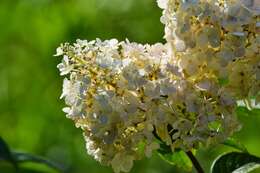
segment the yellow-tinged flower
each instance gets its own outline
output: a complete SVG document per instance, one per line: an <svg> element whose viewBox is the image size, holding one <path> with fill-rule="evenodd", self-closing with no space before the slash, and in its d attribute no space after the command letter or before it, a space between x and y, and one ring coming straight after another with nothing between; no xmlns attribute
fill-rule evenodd
<svg viewBox="0 0 260 173"><path fill-rule="evenodd" d="M70 75L64 79L62 98L64 98L67 105L63 110L67 113L67 117L75 121L76 126L82 128L86 142L87 152L104 165L111 165L115 172L128 172L133 165L134 160L140 159L142 155L150 156L153 151L157 150L159 146L155 141L159 139L174 150L181 149L186 151L196 148L202 144L208 145L220 142L224 140L239 128L235 115L236 101L252 97L256 97L255 103L259 102L260 79L260 37L259 33L260 23L259 9L254 4L250 4L243 0L157 0L159 7L163 9L163 15L161 20L165 25L165 32L166 44L144 45L127 41L121 43L115 39L102 41L98 39L93 41L79 40L72 45L67 43L60 46L57 50L56 56L64 55L62 62L58 65L61 75ZM140 144L144 145L144 150L140 150Z"/></svg>

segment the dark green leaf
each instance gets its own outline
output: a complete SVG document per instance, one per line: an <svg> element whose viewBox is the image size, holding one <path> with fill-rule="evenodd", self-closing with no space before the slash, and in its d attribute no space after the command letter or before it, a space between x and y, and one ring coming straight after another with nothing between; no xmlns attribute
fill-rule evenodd
<svg viewBox="0 0 260 173"><path fill-rule="evenodd" d="M164 143L160 141L159 144L160 142L160 148L158 150L159 153L164 154L172 153L171 147L168 145L167 145Z"/></svg>
<svg viewBox="0 0 260 173"><path fill-rule="evenodd" d="M245 146L242 144L237 140L233 138L230 138L226 139L223 143L224 145L232 147L245 153L249 153L248 152Z"/></svg>
<svg viewBox="0 0 260 173"><path fill-rule="evenodd" d="M216 159L212 165L211 169L211 173L230 173L235 171L237 173L246 173L260 166L260 158L249 154L250 153L232 152L230 153L229 153L222 155Z"/></svg>
<svg viewBox="0 0 260 173"><path fill-rule="evenodd" d="M33 167L33 169L30 165L29 168L27 164L25 167L19 167L19 171L18 171L15 169L9 164L3 163L5 162L0 162L0 172L3 173L56 173L50 169L45 169L41 168L37 169Z"/></svg>
<svg viewBox="0 0 260 173"><path fill-rule="evenodd" d="M10 150L8 146L4 140L0 137L0 160L2 160L12 163L15 167L16 168L17 168L17 164L13 158Z"/></svg>
<svg viewBox="0 0 260 173"><path fill-rule="evenodd" d="M66 171L64 167L63 166L51 161L41 157L32 155L30 154L24 153L14 152L12 153L14 158L15 158L16 162L20 164L21 163L29 162L33 163L42 164L54 169L55 169L60 172L64 172Z"/></svg>
<svg viewBox="0 0 260 173"><path fill-rule="evenodd" d="M58 164L48 160L41 157L35 156L30 154L15 152L11 152L8 146L2 138L0 136L0 160L4 160L11 163L15 166L16 170L18 168L18 164L28 162L40 164L42 164L54 169L55 169L60 172L65 172L65 168Z"/></svg>

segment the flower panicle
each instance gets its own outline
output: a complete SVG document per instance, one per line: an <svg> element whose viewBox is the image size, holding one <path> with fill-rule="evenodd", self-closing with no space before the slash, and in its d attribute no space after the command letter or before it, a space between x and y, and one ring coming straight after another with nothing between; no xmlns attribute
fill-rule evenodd
<svg viewBox="0 0 260 173"><path fill-rule="evenodd" d="M120 42L115 39L102 41L98 39L92 41L78 40L73 44L63 43L57 50L56 56L63 56L62 62L57 66L62 76L64 75L63 90L61 97L65 100L67 107L62 110L74 121L76 126L83 130L86 143L87 152L102 164L112 166L115 172L129 172L134 160L138 160L145 156L150 157L152 152L159 149L158 139L168 145L172 150L181 149L185 151L221 142L241 128L235 116L236 101L255 97L259 100L260 57L259 50L260 41L259 12L252 4L247 4L242 1L236 0L232 3L225 0L189 0L185 1L175 0L158 0L158 6L164 10L161 20L165 25L165 32L166 44L157 43L153 45L144 45L127 41Z"/></svg>

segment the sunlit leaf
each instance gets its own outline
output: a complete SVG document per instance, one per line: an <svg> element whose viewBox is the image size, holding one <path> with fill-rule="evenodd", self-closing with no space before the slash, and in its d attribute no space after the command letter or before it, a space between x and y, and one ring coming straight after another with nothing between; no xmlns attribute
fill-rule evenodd
<svg viewBox="0 0 260 173"><path fill-rule="evenodd" d="M192 163L189 158L184 151L180 150L178 150L174 152L172 152L170 146L164 145L166 144L160 144L161 148L158 151L159 156L164 160L170 164L177 166L187 171L191 171L192 169Z"/></svg>
<svg viewBox="0 0 260 173"><path fill-rule="evenodd" d="M191 171L192 169L192 163L184 151L176 151L176 152L165 154L163 154L159 153L160 157L167 162L171 164L179 167L187 171Z"/></svg>
<svg viewBox="0 0 260 173"><path fill-rule="evenodd" d="M249 153L248 152L245 146L242 144L237 140L233 138L229 138L225 140L222 144L223 144L230 147L234 148L241 151L245 153Z"/></svg>
<svg viewBox="0 0 260 173"><path fill-rule="evenodd" d="M250 153L232 152L230 153L229 153L222 155L216 159L212 165L211 169L211 173L246 173L251 171L254 169L258 168L260 165L260 158L249 154Z"/></svg>
<svg viewBox="0 0 260 173"><path fill-rule="evenodd" d="M239 168L232 172L233 173L247 173L252 171L260 167L260 164L252 163L250 163L243 166L244 167Z"/></svg>
<svg viewBox="0 0 260 173"><path fill-rule="evenodd" d="M258 116L256 115L260 116L260 109L256 108L254 108L251 110L250 110L246 107L242 106L238 106L236 110L237 115L240 116Z"/></svg>

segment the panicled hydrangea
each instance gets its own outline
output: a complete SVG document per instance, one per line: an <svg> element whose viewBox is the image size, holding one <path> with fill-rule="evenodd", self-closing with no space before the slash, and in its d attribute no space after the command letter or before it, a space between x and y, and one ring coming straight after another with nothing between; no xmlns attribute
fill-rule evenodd
<svg viewBox="0 0 260 173"><path fill-rule="evenodd" d="M229 81L226 87L235 99L245 99L259 95L260 83L258 76L259 72L260 52L260 1L256 0L168 0L158 0L159 5L163 10L163 15L161 20L165 25L165 38L172 46L173 55L179 62L181 68L186 78L196 79L201 77L201 74L213 76L219 79L225 79Z"/></svg>
<svg viewBox="0 0 260 173"><path fill-rule="evenodd" d="M172 150L181 149L185 151L197 148L201 145L209 145L218 143L224 140L240 127L236 120L235 111L237 100L248 99L255 96L255 103L259 102L260 98L259 88L260 82L260 57L259 50L260 44L259 7L252 4L237 0L170 0L158 0L159 7L164 9L161 20L165 25L165 37L168 43L164 44L159 43L152 45L143 45L126 41L120 42L115 39L103 41L97 39L93 41L78 40L73 44L63 43L57 50L56 56L63 56L63 60L58 66L61 75L69 75L64 79L62 97L68 106L62 110L75 122L76 126L83 130L88 153L102 164L111 165L115 172L128 172L133 165L133 161L140 159L145 155L149 158L153 151L160 147L158 140L170 146Z"/></svg>

